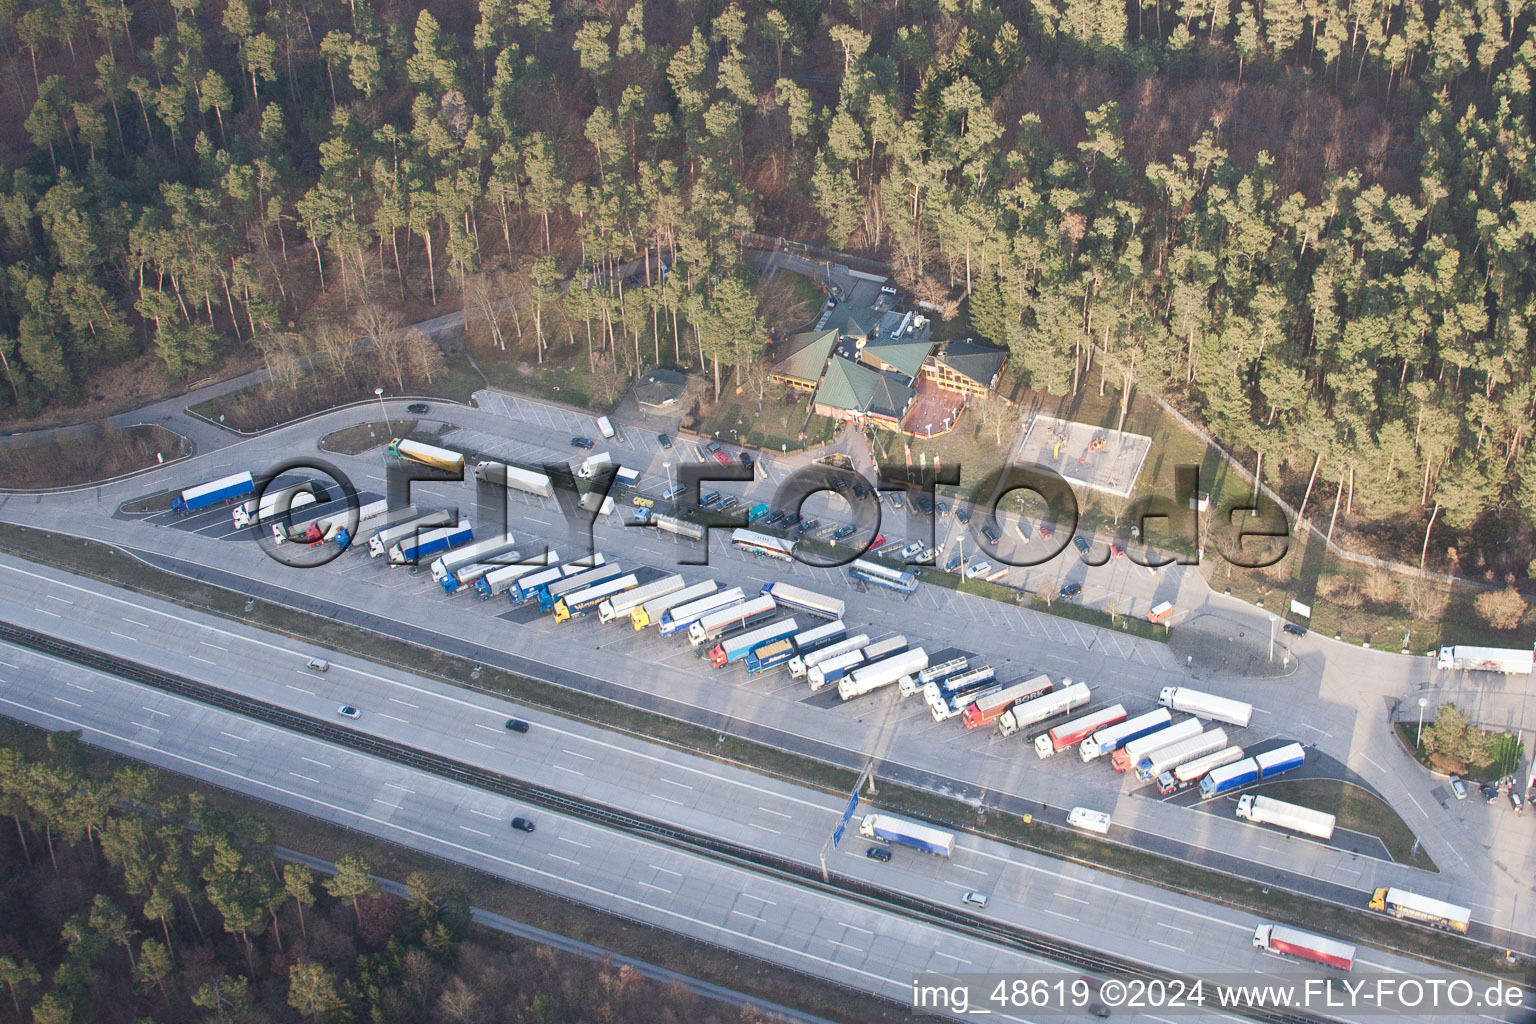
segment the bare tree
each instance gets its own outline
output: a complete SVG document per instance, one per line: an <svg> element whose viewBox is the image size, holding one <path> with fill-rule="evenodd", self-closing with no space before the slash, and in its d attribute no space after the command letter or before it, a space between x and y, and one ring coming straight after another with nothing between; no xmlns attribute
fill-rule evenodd
<svg viewBox="0 0 1536 1024"><path fill-rule="evenodd" d="M1526 609L1526 602L1512 586L1502 591L1493 591L1480 594L1474 602L1478 614L1493 628L1503 630L1512 630L1518 628L1523 620Z"/></svg>
<svg viewBox="0 0 1536 1024"><path fill-rule="evenodd" d="M404 378L409 361L407 347L403 333L397 330L374 340L373 346L374 362L379 374L395 381L399 392L403 393L405 389Z"/></svg>
<svg viewBox="0 0 1536 1024"><path fill-rule="evenodd" d="M976 401L976 406L983 428L994 431L995 443L1000 446L1003 442L1005 431L1009 431L1017 419L1017 415L1010 406L995 397Z"/></svg>
<svg viewBox="0 0 1536 1024"><path fill-rule="evenodd" d="M322 321L316 327L312 335L315 351L326 360L332 371L344 381L349 381L349 371L356 359L358 353L356 332L348 326L328 321Z"/></svg>
<svg viewBox="0 0 1536 1024"><path fill-rule="evenodd" d="M307 351L302 336L289 333L271 333L258 337L255 343L263 355L271 382L276 386L296 390L303 365L302 360Z"/></svg>
<svg viewBox="0 0 1536 1024"><path fill-rule="evenodd" d="M738 377L743 390L756 399L758 412L762 411L764 404L770 397L776 401L782 398L785 388L782 382L775 380L770 376L771 368L764 360L756 358L748 358L737 367Z"/></svg>
<svg viewBox="0 0 1536 1024"><path fill-rule="evenodd" d="M431 337L417 329L411 328L403 332L402 341L406 356L407 369L414 378L422 378L430 385L434 376L442 371L444 366L444 359L441 351Z"/></svg>
<svg viewBox="0 0 1536 1024"><path fill-rule="evenodd" d="M505 325L510 324L512 316L510 292L507 285L507 275L500 273L483 273L467 277L464 292L464 309L466 328L477 337L484 335L498 350L506 351L507 345Z"/></svg>
<svg viewBox="0 0 1536 1024"><path fill-rule="evenodd" d="M589 377L589 384L592 396L603 407L611 406L623 394L627 384L626 379L618 372L611 354L599 358L595 372Z"/></svg>
<svg viewBox="0 0 1536 1024"><path fill-rule="evenodd" d="M359 304L353 314L353 322L367 340L376 346L387 337L398 334L403 322L401 315L396 311L385 307L376 302L369 301Z"/></svg>

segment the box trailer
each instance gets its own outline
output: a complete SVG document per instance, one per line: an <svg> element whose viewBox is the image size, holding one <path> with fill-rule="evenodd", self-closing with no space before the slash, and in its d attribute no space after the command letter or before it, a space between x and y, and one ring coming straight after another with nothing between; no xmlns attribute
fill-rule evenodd
<svg viewBox="0 0 1536 1024"><path fill-rule="evenodd" d="M789 638L799 630L799 623L792 617L720 640L708 653L712 667L719 668L744 660L756 649L778 641L792 644Z"/></svg>
<svg viewBox="0 0 1536 1024"><path fill-rule="evenodd" d="M234 528L243 529L262 523L271 523L273 519L314 504L316 500L313 484L306 482L268 491L259 499L253 497L234 506L232 513Z"/></svg>
<svg viewBox="0 0 1536 1024"><path fill-rule="evenodd" d="M1207 774L1217 768L1234 763L1244 758L1244 748L1237 746L1231 746L1212 754L1185 763L1170 771L1166 771L1158 776L1158 787L1160 795L1168 795L1197 782Z"/></svg>
<svg viewBox="0 0 1536 1024"><path fill-rule="evenodd" d="M1080 759L1085 763L1117 749L1124 744L1165 728L1171 723L1171 716L1166 709L1157 709L1099 731L1082 741L1079 746Z"/></svg>
<svg viewBox="0 0 1536 1024"><path fill-rule="evenodd" d="M1044 686L1051 685L1047 676L1038 676L1031 679L1007 685L993 696L972 702L963 713L962 718L967 730L990 724L1017 703L1033 699Z"/></svg>
<svg viewBox="0 0 1536 1024"><path fill-rule="evenodd" d="M1037 757L1042 759L1050 757L1070 747L1075 746L1094 732L1125 720L1127 713L1121 703L1085 714L1060 725L1036 737L1034 741Z"/></svg>
<svg viewBox="0 0 1536 1024"><path fill-rule="evenodd" d="M1191 717L1155 730L1140 737L1128 741L1111 753L1111 765L1118 774L1133 770L1141 758L1168 745L1198 736L1203 729L1199 720Z"/></svg>
<svg viewBox="0 0 1536 1024"><path fill-rule="evenodd" d="M600 608L603 603L616 595L635 589L638 585L638 578L633 574L628 574L568 593L555 602L553 608L554 621L560 623L578 615L585 615Z"/></svg>
<svg viewBox="0 0 1536 1024"><path fill-rule="evenodd" d="M1190 714L1202 719L1218 721L1245 729L1250 723L1253 712L1252 704L1183 687L1163 687L1160 692L1158 704L1175 712Z"/></svg>
<svg viewBox="0 0 1536 1024"><path fill-rule="evenodd" d="M732 587L725 590L715 591L703 597L687 603L678 605L664 612L660 621L660 635L666 637L681 632L685 633L688 627L706 614L740 603L744 596L741 587Z"/></svg>
<svg viewBox="0 0 1536 1024"><path fill-rule="evenodd" d="M1138 778L1144 782L1153 781L1165 772L1171 771L1180 765L1226 748L1228 743L1226 731L1220 727L1159 747L1137 758L1135 768Z"/></svg>
<svg viewBox="0 0 1536 1024"><path fill-rule="evenodd" d="M980 701L988 700L1002 691L1004 687L994 682L990 685L983 685L977 688L963 690L927 702L932 716L936 722L942 722L961 715L974 704Z"/></svg>
<svg viewBox="0 0 1536 1024"><path fill-rule="evenodd" d="M839 697L845 702L896 682L904 675L918 672L928 664L928 657L924 648L918 647L876 662L871 662L854 669L838 682Z"/></svg>
<svg viewBox="0 0 1536 1024"><path fill-rule="evenodd" d="M792 610L805 612L827 620L837 620L842 618L846 603L840 599L826 596L782 582L765 583L761 592L772 597L779 605Z"/></svg>
<svg viewBox="0 0 1536 1024"><path fill-rule="evenodd" d="M468 519L460 519L456 525L424 531L399 541L389 549L389 563L392 568L408 564L418 564L421 559L456 546L468 543L473 540L473 533Z"/></svg>
<svg viewBox="0 0 1536 1024"><path fill-rule="evenodd" d="M864 838L898 844L944 857L952 856L955 846L955 836L951 833L923 824L885 814L875 813L864 816L860 823L859 834Z"/></svg>
<svg viewBox="0 0 1536 1024"><path fill-rule="evenodd" d="M681 591L685 586L685 582L681 576L673 574L616 595L599 605L599 622L606 624L622 617L628 617L630 613L648 601Z"/></svg>
<svg viewBox="0 0 1536 1024"><path fill-rule="evenodd" d="M872 663L907 650L909 645L908 640L903 634L897 634L890 637L884 638L868 645L864 652L868 661Z"/></svg>
<svg viewBox="0 0 1536 1024"><path fill-rule="evenodd" d="M430 568L434 580L444 587L445 591L451 593L458 587L448 584L460 568L476 563L496 564L498 556L505 556L515 548L515 539L510 533L479 540L444 553L432 562ZM502 558L502 564L513 564L517 558Z"/></svg>
<svg viewBox="0 0 1536 1024"><path fill-rule="evenodd" d="M194 511L251 494L254 490L254 482L251 472L247 471L226 476L179 492L172 500L172 510L176 514Z"/></svg>
<svg viewBox="0 0 1536 1024"><path fill-rule="evenodd" d="M756 675L775 668L801 653L809 653L842 640L846 635L846 630L841 620L821 625L756 649L747 655L745 662L749 675Z"/></svg>
<svg viewBox="0 0 1536 1024"><path fill-rule="evenodd" d="M605 452L592 455L583 460L578 468L577 476L582 479L593 479L601 474L606 469L613 465L611 455Z"/></svg>
<svg viewBox="0 0 1536 1024"><path fill-rule="evenodd" d="M387 500L381 499L358 507L354 523L349 510L336 511L303 523L296 522L291 537L286 524L280 520L269 524L275 544L293 542L315 544L334 539L340 549L344 550L351 546L353 539L365 526L374 527L391 521L385 518L389 512ZM406 519L417 514L414 505L400 511Z"/></svg>
<svg viewBox="0 0 1536 1024"><path fill-rule="evenodd" d="M443 448L407 439L391 439L388 450L390 455L399 459L442 470L446 472L461 475L465 467L465 459L462 454Z"/></svg>
<svg viewBox="0 0 1536 1024"><path fill-rule="evenodd" d="M934 712L943 718L954 717L948 712L957 707L961 708L980 698L981 692L995 682L995 670L991 665L975 667L957 675L947 677L937 682L927 684L921 688L926 701ZM1047 680L1046 685L1026 695L1023 699L1032 699L1050 691L1052 687ZM955 703L965 697L963 703Z"/></svg>
<svg viewBox="0 0 1536 1024"><path fill-rule="evenodd" d="M691 646L696 649L719 638L729 631L744 629L767 618L775 612L776 606L770 597L758 596L707 614L689 626L687 635Z"/></svg>
<svg viewBox="0 0 1536 1024"><path fill-rule="evenodd" d="M1101 834L1107 834L1111 825L1111 816L1107 813L1083 807L1073 807L1069 813L1068 818L1068 824L1077 828Z"/></svg>
<svg viewBox="0 0 1536 1024"><path fill-rule="evenodd" d="M1255 756L1254 759L1258 767L1261 779L1268 779L1290 771L1302 766L1305 759L1305 751L1300 743L1292 743Z"/></svg>
<svg viewBox="0 0 1536 1024"><path fill-rule="evenodd" d="M475 589L480 599L489 599L509 590L521 578L535 572L547 569L551 563L558 563L557 552L549 551L545 558L526 564L494 567L488 572L475 580Z"/></svg>
<svg viewBox="0 0 1536 1024"><path fill-rule="evenodd" d="M545 568L534 571L520 577L507 589L509 601L514 605L520 605L534 598L544 587L569 575L563 565L553 564Z"/></svg>
<svg viewBox="0 0 1536 1024"><path fill-rule="evenodd" d="M1372 909L1385 912L1399 918L1465 934L1470 924L1471 913L1469 909L1397 888L1383 887L1375 890L1368 906Z"/></svg>
<svg viewBox="0 0 1536 1024"><path fill-rule="evenodd" d="M370 557L387 556L392 548L400 541L411 538L418 533L446 526L449 522L447 513L443 511L436 511L414 516L403 518L396 522L383 525L370 536L368 544Z"/></svg>
<svg viewBox="0 0 1536 1024"><path fill-rule="evenodd" d="M663 614L670 609L702 599L717 591L717 584L712 580L704 580L667 595L650 599L630 612L631 623L634 631L639 631L653 624L659 625Z"/></svg>
<svg viewBox="0 0 1536 1024"><path fill-rule="evenodd" d="M1331 839L1335 829L1336 818L1332 814L1256 794L1246 794L1239 798L1236 810L1236 816L1255 823L1273 825L1324 840Z"/></svg>
<svg viewBox="0 0 1536 1024"><path fill-rule="evenodd" d="M807 673L808 684L813 692L819 690L832 683L840 681L852 670L866 663L868 659L862 650L852 650L821 662L810 668Z"/></svg>
<svg viewBox="0 0 1536 1024"><path fill-rule="evenodd" d="M1254 947L1269 952L1305 959L1313 962L1347 971L1351 970L1356 952L1356 946L1341 941L1277 924L1263 924L1256 929L1253 941Z"/></svg>
<svg viewBox="0 0 1536 1024"><path fill-rule="evenodd" d="M1208 799L1259 780L1259 768L1254 758L1250 757L1213 769L1200 779L1201 798Z"/></svg>
<svg viewBox="0 0 1536 1024"><path fill-rule="evenodd" d="M846 626L840 619L829 622L821 623L796 635L792 638L796 648L798 654L808 654L842 640L847 636Z"/></svg>
<svg viewBox="0 0 1536 1024"><path fill-rule="evenodd" d="M474 468L474 473L477 479L502 488L531 494L545 498L553 497L554 491L553 481L544 473L495 461L480 461Z"/></svg>
<svg viewBox="0 0 1536 1024"><path fill-rule="evenodd" d="M866 634L860 633L804 654L798 652L788 663L791 677L797 679L806 677L811 669L822 662L852 652L857 652L869 644L871 638Z"/></svg>
<svg viewBox="0 0 1536 1024"><path fill-rule="evenodd" d="M583 570L543 585L535 595L542 612L551 612L563 597L625 575L624 571L618 563L605 563L603 565Z"/></svg>
<svg viewBox="0 0 1536 1024"><path fill-rule="evenodd" d="M1073 683L1062 688L1017 705L998 718L999 733L1005 737L1026 729L1060 714L1066 713L1088 704L1090 697L1090 689L1085 683Z"/></svg>
<svg viewBox="0 0 1536 1024"><path fill-rule="evenodd" d="M1443 670L1465 670L1527 675L1532 673L1536 652L1531 649L1502 649L1459 645L1439 648L1437 667Z"/></svg>

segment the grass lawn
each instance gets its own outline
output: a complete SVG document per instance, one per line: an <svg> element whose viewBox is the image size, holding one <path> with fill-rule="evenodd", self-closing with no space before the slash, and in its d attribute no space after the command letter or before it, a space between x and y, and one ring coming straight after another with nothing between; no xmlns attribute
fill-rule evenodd
<svg viewBox="0 0 1536 1024"><path fill-rule="evenodd" d="M138 425L120 429L107 424L92 424L80 428L65 439L40 443L28 443L22 438L0 445L0 487L21 489L62 487L92 483L160 464L156 456L163 456L167 465L191 454L182 438L157 425Z"/></svg>
<svg viewBox="0 0 1536 1024"><path fill-rule="evenodd" d="M1303 779L1267 784L1257 791L1267 797L1291 802L1336 815L1337 827L1381 838L1394 861L1438 873L1438 868L1424 850L1416 845L1416 838L1407 825L1391 807L1361 788L1339 780L1321 779Z"/></svg>
<svg viewBox="0 0 1536 1024"><path fill-rule="evenodd" d="M270 429L297 418L374 397L375 374L358 374L348 381L339 380L326 370L305 370L292 389L265 382L201 402L189 407L189 412L211 422L245 433L254 433ZM446 357L443 370L433 375L432 382L407 378L403 394L467 402L473 392L486 385L465 356ZM385 398L393 395L397 389L385 385Z"/></svg>
<svg viewBox="0 0 1536 1024"><path fill-rule="evenodd" d="M712 404L704 404L700 415L685 417L682 428L712 440L771 451L798 451L829 442L836 437L837 423L829 418L812 415L808 421L804 401L786 405L783 401L764 400L760 411L756 399L749 395L733 395L728 388L723 388L720 402Z"/></svg>
<svg viewBox="0 0 1536 1024"><path fill-rule="evenodd" d="M476 359L487 379L493 386L509 391L551 400L591 411L607 411L608 405L593 398L593 384L584 349L576 350L567 345L546 353L544 364L537 364L510 353L477 349Z"/></svg>
<svg viewBox="0 0 1536 1024"><path fill-rule="evenodd" d="M414 419L391 420L387 423L383 421L371 421L344 428L326 435L319 441L319 447L322 451L355 456L387 444L395 437L410 437L416 429L418 421Z"/></svg>

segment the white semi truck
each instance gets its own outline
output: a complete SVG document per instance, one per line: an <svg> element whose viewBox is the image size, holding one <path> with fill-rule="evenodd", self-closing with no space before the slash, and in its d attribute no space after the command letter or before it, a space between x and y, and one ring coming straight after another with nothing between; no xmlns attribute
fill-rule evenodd
<svg viewBox="0 0 1536 1024"><path fill-rule="evenodd" d="M1536 652L1531 649L1501 649L1459 645L1440 648L1437 660L1437 668L1444 670L1460 670L1483 671L1511 674L1532 675Z"/></svg>
<svg viewBox="0 0 1536 1024"><path fill-rule="evenodd" d="M1202 719L1218 721L1245 729L1251 721L1253 708L1251 704L1183 687L1165 687L1160 691L1159 704L1175 712L1190 714Z"/></svg>
<svg viewBox="0 0 1536 1024"><path fill-rule="evenodd" d="M1236 816L1257 823L1274 825L1325 840L1331 839L1335 828L1335 815L1256 794L1245 794L1239 798L1236 810Z"/></svg>
<svg viewBox="0 0 1536 1024"><path fill-rule="evenodd" d="M1024 730L1058 715L1067 713L1088 703L1091 695L1087 684L1078 682L1017 705L1002 714L997 720L1000 734L1005 737Z"/></svg>
<svg viewBox="0 0 1536 1024"><path fill-rule="evenodd" d="M838 683L839 697L845 701L864 695L896 682L904 675L916 673L928 666L928 655L921 646L853 670Z"/></svg>

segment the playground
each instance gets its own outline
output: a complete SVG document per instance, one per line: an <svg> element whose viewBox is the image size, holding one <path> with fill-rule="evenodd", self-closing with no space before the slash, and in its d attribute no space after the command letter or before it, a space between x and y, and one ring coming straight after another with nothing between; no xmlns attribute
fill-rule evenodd
<svg viewBox="0 0 1536 1024"><path fill-rule="evenodd" d="M1016 461L1019 465L1048 467L1060 473L1069 483L1120 497L1129 497L1151 445L1151 437L1060 419L1046 415L1037 415L1030 424L1020 444Z"/></svg>

